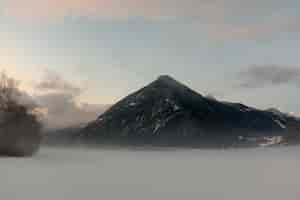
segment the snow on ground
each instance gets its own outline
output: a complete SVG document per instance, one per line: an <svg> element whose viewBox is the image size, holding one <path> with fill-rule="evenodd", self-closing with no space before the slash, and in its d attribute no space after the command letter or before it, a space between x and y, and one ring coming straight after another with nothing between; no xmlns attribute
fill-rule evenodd
<svg viewBox="0 0 300 200"><path fill-rule="evenodd" d="M299 157L300 147L280 147L276 148L267 148L227 150L156 149L150 150L117 149L113 150L101 149L42 148L39 154L32 158L0 158L0 192L2 200L54 200L79 200L86 199L91 200L95 199L114 200L151 200L156 199L173 200L192 199L227 200L249 200L258 199L279 200L283 199L298 200L300 196L300 161Z"/></svg>

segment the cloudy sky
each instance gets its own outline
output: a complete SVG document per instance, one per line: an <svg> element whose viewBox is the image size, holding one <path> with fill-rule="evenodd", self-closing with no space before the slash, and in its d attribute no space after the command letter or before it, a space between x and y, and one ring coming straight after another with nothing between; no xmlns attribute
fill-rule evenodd
<svg viewBox="0 0 300 200"><path fill-rule="evenodd" d="M237 101L261 108L276 107L288 112L300 112L300 63L299 59L300 45L300 1L296 0L137 0L0 0L0 68L5 70L11 75L22 81L22 88L43 99L46 93L57 91L62 95L62 99L75 99L83 105L100 105L112 104L129 93L145 85L161 74L168 74L181 81L203 94L213 95L223 100ZM58 93L51 93L53 99Z"/></svg>

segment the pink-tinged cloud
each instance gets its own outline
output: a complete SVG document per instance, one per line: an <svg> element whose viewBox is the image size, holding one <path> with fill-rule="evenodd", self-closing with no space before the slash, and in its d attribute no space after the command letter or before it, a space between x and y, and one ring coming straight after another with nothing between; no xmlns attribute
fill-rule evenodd
<svg viewBox="0 0 300 200"><path fill-rule="evenodd" d="M16 0L12 0L5 4L4 12L6 15L15 17L20 18L35 19L39 19L57 17L62 17L68 15L92 16L97 15L108 16L112 16L116 12L121 15L120 10L114 1L102 0L30 0L22 1Z"/></svg>
<svg viewBox="0 0 300 200"><path fill-rule="evenodd" d="M82 16L105 19L125 19L138 16L148 19L175 18L186 17L197 18L196 22L191 29L197 32L207 32L210 37L220 41L231 39L254 39L267 38L274 34L281 32L299 32L300 28L299 19L292 16L280 14L276 14L276 10L270 8L269 4L271 0L253 0L249 1L233 0L4 0L3 9L6 16L28 21L40 21L58 19L68 16ZM256 18L247 22L240 22L245 18ZM293 0L287 0L290 4Z"/></svg>
<svg viewBox="0 0 300 200"><path fill-rule="evenodd" d="M244 17L270 16L277 12L276 5L279 9L283 6L293 6L294 0L287 0L282 3L274 4L275 8L271 8L272 0L253 0L249 1L233 0L3 0L2 9L5 15L23 18L29 18L33 19L59 17L70 15L80 16L109 17L107 18L116 17L141 16L148 17L177 17L184 16L193 17L195 16L200 18L204 21L209 21L224 20L231 17L237 18Z"/></svg>
<svg viewBox="0 0 300 200"><path fill-rule="evenodd" d="M4 15L25 19L38 19L62 17L68 15L113 18L136 16L153 17L190 16L199 15L203 16L208 14L219 15L222 11L224 7L224 0L219 1L197 0L199 1L189 0L184 1L176 0L20 0L4 0Z"/></svg>

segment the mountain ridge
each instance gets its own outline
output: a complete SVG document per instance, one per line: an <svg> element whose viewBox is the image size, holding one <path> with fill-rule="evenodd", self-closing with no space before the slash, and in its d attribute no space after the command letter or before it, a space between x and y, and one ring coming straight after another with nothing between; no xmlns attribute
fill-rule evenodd
<svg viewBox="0 0 300 200"><path fill-rule="evenodd" d="M122 140L153 144L162 143L168 145L186 143L202 143L208 139L210 143L216 141L221 142L227 139L236 141L236 138L249 137L286 136L292 131L296 132L300 130L300 124L291 117L280 115L271 111L265 111L249 107L240 103L223 102L210 98L205 97L167 75L163 75L148 85L122 99L82 130L80 134L81 139L85 139L100 142L108 140L111 141L118 141Z"/></svg>

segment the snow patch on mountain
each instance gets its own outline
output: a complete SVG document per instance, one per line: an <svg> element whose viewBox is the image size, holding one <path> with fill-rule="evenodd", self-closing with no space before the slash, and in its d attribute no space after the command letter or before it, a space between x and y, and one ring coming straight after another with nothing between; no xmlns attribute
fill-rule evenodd
<svg viewBox="0 0 300 200"><path fill-rule="evenodd" d="M136 102L133 102L129 103L129 107L130 105L132 107L137 105L137 103Z"/></svg>
<svg viewBox="0 0 300 200"><path fill-rule="evenodd" d="M283 137L281 136L275 136L273 137L264 137L264 141L265 140L263 143L259 144L260 147L266 147L275 145L280 144L283 142Z"/></svg>
<svg viewBox="0 0 300 200"><path fill-rule="evenodd" d="M286 126L279 120L275 120L277 119L273 120L283 129L286 129Z"/></svg>

